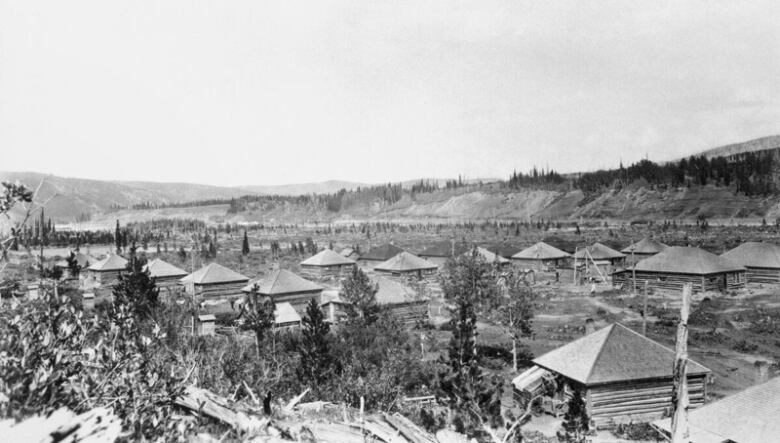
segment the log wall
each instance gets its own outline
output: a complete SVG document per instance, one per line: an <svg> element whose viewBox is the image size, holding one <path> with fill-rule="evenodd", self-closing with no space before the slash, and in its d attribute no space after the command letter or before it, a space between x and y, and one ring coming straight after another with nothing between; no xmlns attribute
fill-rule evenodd
<svg viewBox="0 0 780 443"><path fill-rule="evenodd" d="M773 284L780 283L780 269L765 268L747 267L747 283L756 283Z"/></svg>
<svg viewBox="0 0 780 443"><path fill-rule="evenodd" d="M636 273L636 283L638 288L644 287L646 281L649 287L656 289L679 291L685 283L691 283L693 287L694 292L717 291L729 290L744 287L746 280L745 272L734 272L708 275L704 276L689 274L657 273L638 271ZM628 287L632 285L633 278L631 270L627 270L612 274L613 285Z"/></svg>
<svg viewBox="0 0 780 443"><path fill-rule="evenodd" d="M309 266L301 265L301 275L308 278L320 280L329 279L337 279L348 276L352 271L352 270L355 265L349 264L347 265L321 266Z"/></svg>
<svg viewBox="0 0 780 443"><path fill-rule="evenodd" d="M272 300L276 303L282 303L286 302L291 304L295 308L302 308L312 299L319 301L321 297L321 290L315 290L317 291L299 292L271 295ZM264 296L268 294L260 294Z"/></svg>
<svg viewBox="0 0 780 443"><path fill-rule="evenodd" d="M424 300L411 302L391 304L382 306L386 311L401 324L406 325L413 325L421 321L428 321L428 301Z"/></svg>
<svg viewBox="0 0 780 443"><path fill-rule="evenodd" d="M213 300L220 299L225 300L233 298L239 298L243 296L243 292L241 290L247 283L247 281L243 281L239 282L234 282L207 284L204 285L188 283L188 293L204 300Z"/></svg>
<svg viewBox="0 0 780 443"><path fill-rule="evenodd" d="M671 398L673 385L672 378L640 381L615 383L597 386L592 386L587 389L587 406L589 415L598 429L611 428L620 423L625 423L631 421L649 421L662 418L671 407ZM706 375L690 375L688 379L688 390L691 409L701 406L705 403L706 393Z"/></svg>

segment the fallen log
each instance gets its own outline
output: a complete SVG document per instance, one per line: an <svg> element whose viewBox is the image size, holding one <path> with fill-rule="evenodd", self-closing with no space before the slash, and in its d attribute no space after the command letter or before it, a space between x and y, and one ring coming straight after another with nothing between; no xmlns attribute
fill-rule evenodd
<svg viewBox="0 0 780 443"><path fill-rule="evenodd" d="M240 411L235 411L228 403L227 399L214 394L207 390L191 386L185 389L185 393L175 400L175 404L188 409L197 414L202 414L220 421L229 425L240 432L253 434L264 431L268 425L268 419L262 419L248 415Z"/></svg>

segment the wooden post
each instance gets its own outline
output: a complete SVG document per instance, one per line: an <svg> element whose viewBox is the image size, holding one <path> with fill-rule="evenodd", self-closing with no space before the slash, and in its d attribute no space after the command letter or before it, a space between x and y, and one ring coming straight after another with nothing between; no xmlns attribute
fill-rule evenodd
<svg viewBox="0 0 780 443"><path fill-rule="evenodd" d="M575 246L574 263L574 268L573 276L574 274L573 283L575 286L577 283L577 257L578 247Z"/></svg>
<svg viewBox="0 0 780 443"><path fill-rule="evenodd" d="M680 312L680 320L678 326L676 348L673 375L672 410L672 428L671 443L689 443L689 433L687 411L689 404L686 369L687 361L687 350L688 328L687 324L690 307L690 302L692 290L692 283L687 283L683 286L682 297L682 304Z"/></svg>
<svg viewBox="0 0 780 443"><path fill-rule="evenodd" d="M633 295L636 296L637 287L636 282L636 269L635 271L636 264L635 255L634 253L635 247L633 244L631 248L632 260L632 268L633 290Z"/></svg>
<svg viewBox="0 0 780 443"><path fill-rule="evenodd" d="M648 282L646 279L644 283L643 300L643 315L642 332L643 336L647 336L647 308L648 286Z"/></svg>

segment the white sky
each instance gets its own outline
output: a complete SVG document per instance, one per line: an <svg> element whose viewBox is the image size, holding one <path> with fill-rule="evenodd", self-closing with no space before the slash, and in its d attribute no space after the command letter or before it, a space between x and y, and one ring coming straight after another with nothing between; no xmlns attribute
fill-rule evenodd
<svg viewBox="0 0 780 443"><path fill-rule="evenodd" d="M645 157L662 160L713 146L780 133L780 6L776 0L743 2L620 1L388 1L358 0L353 2L226 0L158 1L0 0L0 169L36 171L87 178L196 182L226 185L291 183L338 179L379 183L421 177L504 177L513 169L526 170L535 165L569 171L607 167Z"/></svg>

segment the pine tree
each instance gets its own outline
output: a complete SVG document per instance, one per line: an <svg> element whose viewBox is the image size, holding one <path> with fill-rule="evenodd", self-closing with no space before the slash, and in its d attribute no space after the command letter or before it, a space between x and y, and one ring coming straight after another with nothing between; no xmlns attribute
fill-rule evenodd
<svg viewBox="0 0 780 443"><path fill-rule="evenodd" d="M589 429L589 419L586 406L580 389L574 391L572 396L567 403L568 409L564 416L562 425L564 432L558 435L559 439L567 442L576 443L584 442Z"/></svg>
<svg viewBox="0 0 780 443"><path fill-rule="evenodd" d="M247 256L250 252L249 243L247 233L245 229L244 234L242 246L242 255Z"/></svg>
<svg viewBox="0 0 780 443"><path fill-rule="evenodd" d="M81 266L79 264L75 254L72 251L66 259L69 274L71 278L78 278L81 270Z"/></svg>
<svg viewBox="0 0 780 443"><path fill-rule="evenodd" d="M276 306L270 297L261 297L258 292L258 285L255 284L245 298L245 302L242 306L239 316L244 318L244 322L241 327L241 329L254 332L256 337L256 345L258 356L262 355L262 343L265 336L274 326Z"/></svg>
<svg viewBox="0 0 780 443"><path fill-rule="evenodd" d="M367 325L376 321L380 310L376 300L376 294L378 290L378 285L372 283L368 276L358 267L354 266L352 272L343 282L343 291L344 299L347 303L346 310L350 320L353 321L359 319Z"/></svg>
<svg viewBox="0 0 780 443"><path fill-rule="evenodd" d="M120 254L122 250L122 234L120 230L119 220L116 220L115 236L114 234L115 239L116 253Z"/></svg>
<svg viewBox="0 0 780 443"><path fill-rule="evenodd" d="M217 253L216 247L215 246L213 242L210 242L209 245L208 251L208 255L213 258L216 257Z"/></svg>
<svg viewBox="0 0 780 443"><path fill-rule="evenodd" d="M141 261L136 257L135 250L135 245L129 249L129 260L127 266L126 271L119 276L119 280L113 289L114 304L116 309L125 307L135 314L136 317L143 319L151 317L158 304L159 290L156 286L155 280L150 274L148 269L144 269Z"/></svg>
<svg viewBox="0 0 780 443"><path fill-rule="evenodd" d="M306 308L306 314L302 321L302 330L299 348L300 363L297 371L298 377L312 388L317 395L319 388L331 374L333 367L333 358L330 350L329 341L330 326L326 321L318 303L315 299L311 299Z"/></svg>

